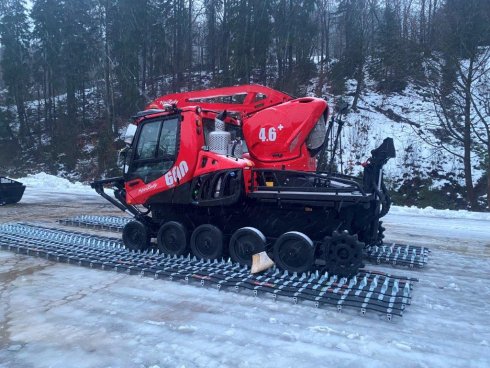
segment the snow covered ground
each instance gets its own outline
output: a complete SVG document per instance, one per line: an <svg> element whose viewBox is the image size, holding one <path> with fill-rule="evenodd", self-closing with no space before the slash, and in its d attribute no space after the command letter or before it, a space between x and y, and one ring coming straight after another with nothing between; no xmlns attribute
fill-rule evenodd
<svg viewBox="0 0 490 368"><path fill-rule="evenodd" d="M415 286L414 297L404 316L388 323L384 316L370 313L363 317L357 311L344 309L340 314L333 308L316 309L308 304L295 305L286 300L275 302L268 296L255 298L250 294L229 292L172 282L86 269L0 251L0 367L295 367L490 367L490 321L488 310L490 299L490 215L395 207L385 219L387 240L429 246L432 250L428 266L421 270L370 265L369 268L418 277L421 281ZM91 192L90 188L76 184L74 188L56 178L40 176L30 181L22 179L28 186L24 200L17 205L0 207L0 222L22 220L27 214L30 221L53 222L56 218L79 213L118 213Z"/></svg>

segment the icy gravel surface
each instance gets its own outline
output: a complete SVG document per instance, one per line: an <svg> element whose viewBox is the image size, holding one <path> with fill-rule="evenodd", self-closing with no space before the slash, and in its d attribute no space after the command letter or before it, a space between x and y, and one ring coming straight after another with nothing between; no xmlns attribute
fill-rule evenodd
<svg viewBox="0 0 490 368"><path fill-rule="evenodd" d="M490 367L490 319L488 310L490 303L490 221L486 215L455 213L438 214L435 210L396 208L385 218L387 240L428 246L433 250L427 268L420 270L374 266L368 267L419 278L412 303L403 317L388 323L384 316L369 312L364 318L357 311L345 309L341 314L333 308L316 309L308 304L295 305L285 300L274 302L269 297L255 298L246 292L236 293L173 282L87 269L0 251L0 367L242 367ZM0 207L0 222L27 220L53 224L56 219L78 214L120 214L84 187L78 191L44 188L46 196L38 201L34 184L33 193L17 205Z"/></svg>

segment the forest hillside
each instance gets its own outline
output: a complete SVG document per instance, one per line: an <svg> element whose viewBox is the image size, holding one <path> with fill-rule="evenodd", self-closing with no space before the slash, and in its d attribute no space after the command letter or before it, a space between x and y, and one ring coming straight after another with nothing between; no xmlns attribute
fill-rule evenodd
<svg viewBox="0 0 490 368"><path fill-rule="evenodd" d="M112 0L3 0L0 4L0 175L21 176L42 171L72 179L87 181L117 174L116 155L123 145L121 138L130 117L156 97L173 92L250 83L263 84L299 97L307 95L323 97L334 107L341 100L349 101L350 107L342 137L342 152L336 165L345 173L356 174L372 149L388 135L395 139L398 157L387 166L386 176L396 204L484 210L490 208L490 41L490 2L485 0Z"/></svg>

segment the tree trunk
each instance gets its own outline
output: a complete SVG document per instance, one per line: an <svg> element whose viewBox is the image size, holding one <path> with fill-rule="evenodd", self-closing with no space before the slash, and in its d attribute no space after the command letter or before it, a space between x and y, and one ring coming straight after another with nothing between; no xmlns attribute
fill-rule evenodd
<svg viewBox="0 0 490 368"><path fill-rule="evenodd" d="M188 90L192 90L193 86L192 81L192 68L193 52L192 45L193 47L192 27L192 12L193 4L192 0L189 0L188 16L187 41L188 54L187 57L187 65L189 74L188 79Z"/></svg>
<svg viewBox="0 0 490 368"><path fill-rule="evenodd" d="M473 78L473 67L474 61L471 57L466 78L465 88L464 123L464 140L463 144L464 150L464 164L465 182L467 193L467 200L472 210L474 210L478 207L476 195L474 189L472 178L471 149L471 96L471 89Z"/></svg>
<svg viewBox="0 0 490 368"><path fill-rule="evenodd" d="M27 137L29 132L27 128L26 118L26 114L24 100L23 96L21 94L21 87L17 87L16 95L15 97L15 101L17 109L17 113L19 121L19 137L21 142L25 141Z"/></svg>
<svg viewBox="0 0 490 368"><path fill-rule="evenodd" d="M106 122L106 131L110 134L111 132L115 132L113 112L111 80L111 70L109 50L108 29L108 22L107 20L108 16L109 0L106 0L105 4L104 25L105 29L104 50L105 55L104 60L105 60L104 65L105 92Z"/></svg>
<svg viewBox="0 0 490 368"><path fill-rule="evenodd" d="M357 82L356 89L353 102L352 104L352 108L353 110L357 110L357 106L360 95L362 90L362 86L364 78L363 69L363 63L361 62L356 72L356 80Z"/></svg>
<svg viewBox="0 0 490 368"><path fill-rule="evenodd" d="M487 206L490 211L490 135L488 136L487 145L487 157L488 155L486 168L487 180Z"/></svg>

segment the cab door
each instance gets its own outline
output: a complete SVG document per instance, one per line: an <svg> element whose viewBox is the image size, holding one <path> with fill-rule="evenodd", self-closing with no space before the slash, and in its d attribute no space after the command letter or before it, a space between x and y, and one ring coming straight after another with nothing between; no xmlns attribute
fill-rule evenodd
<svg viewBox="0 0 490 368"><path fill-rule="evenodd" d="M180 127L179 121L180 117L179 114L169 117L153 119L145 121L141 124L132 155L128 170L125 176L125 181L128 182L138 179L147 184L163 176L174 164L178 155L179 143L177 139Z"/></svg>

